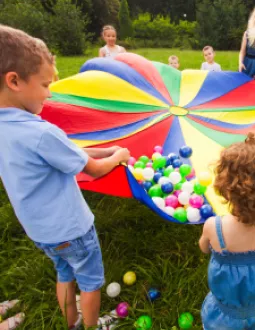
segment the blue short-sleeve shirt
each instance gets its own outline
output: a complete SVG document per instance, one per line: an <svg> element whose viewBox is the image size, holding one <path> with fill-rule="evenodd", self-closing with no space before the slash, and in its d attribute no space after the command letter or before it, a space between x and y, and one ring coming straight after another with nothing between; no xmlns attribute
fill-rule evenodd
<svg viewBox="0 0 255 330"><path fill-rule="evenodd" d="M69 140L64 132L56 126L28 112L15 108L0 108L0 175L16 214L27 234L33 241L44 243L58 243L77 238L87 233L94 221L94 216L85 201L76 182L75 175L82 171L88 160L88 155Z"/></svg>

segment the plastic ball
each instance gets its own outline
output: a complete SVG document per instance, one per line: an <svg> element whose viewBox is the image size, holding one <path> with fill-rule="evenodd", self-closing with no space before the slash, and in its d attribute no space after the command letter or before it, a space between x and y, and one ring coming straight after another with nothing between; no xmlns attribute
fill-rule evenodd
<svg viewBox="0 0 255 330"><path fill-rule="evenodd" d="M147 330L151 329L152 325L152 320L149 316L145 315L141 316L140 316L137 321L136 321L134 325L137 328L135 329L142 330Z"/></svg>
<svg viewBox="0 0 255 330"><path fill-rule="evenodd" d="M183 163L180 159L176 159L172 161L172 164L173 168L179 168Z"/></svg>
<svg viewBox="0 0 255 330"><path fill-rule="evenodd" d="M180 174L184 177L185 177L191 173L191 166L187 164L182 164L179 169Z"/></svg>
<svg viewBox="0 0 255 330"><path fill-rule="evenodd" d="M159 179L164 175L160 172L155 172L154 176L153 177L153 181L156 183L158 183Z"/></svg>
<svg viewBox="0 0 255 330"><path fill-rule="evenodd" d="M195 175L195 171L193 167L191 170L191 173L185 178L190 179L191 179L195 177L196 173Z"/></svg>
<svg viewBox="0 0 255 330"><path fill-rule="evenodd" d="M175 209L178 205L179 204L178 199L176 196L172 195L171 195L165 198L165 204L168 208L168 206L173 208Z"/></svg>
<svg viewBox="0 0 255 330"><path fill-rule="evenodd" d="M157 184L153 186L149 189L148 193L150 197L162 197L163 195L163 193L160 186Z"/></svg>
<svg viewBox="0 0 255 330"><path fill-rule="evenodd" d="M191 157L192 153L192 148L191 148L188 146L184 146L180 148L179 153L182 158L187 158Z"/></svg>
<svg viewBox="0 0 255 330"><path fill-rule="evenodd" d="M175 195L178 199L179 196L182 191L181 190L178 190L174 191L174 197Z"/></svg>
<svg viewBox="0 0 255 330"><path fill-rule="evenodd" d="M135 168L131 165L128 165L128 168L131 173L133 173L134 169Z"/></svg>
<svg viewBox="0 0 255 330"><path fill-rule="evenodd" d="M167 215L172 216L173 216L175 208L174 210L174 208L170 206L166 206L164 209L164 211Z"/></svg>
<svg viewBox="0 0 255 330"><path fill-rule="evenodd" d="M179 159L179 156L178 155L174 153L170 153L168 156L168 160L169 159L172 161L176 159Z"/></svg>
<svg viewBox="0 0 255 330"><path fill-rule="evenodd" d="M150 181L148 180L152 180L155 173L153 169L151 168L147 168L143 169L143 173L142 171L144 179Z"/></svg>
<svg viewBox="0 0 255 330"><path fill-rule="evenodd" d="M183 191L187 192L191 194L194 190L194 184L191 182L186 181L186 183L185 181L182 185L182 191Z"/></svg>
<svg viewBox="0 0 255 330"><path fill-rule="evenodd" d="M139 157L138 161L140 161L144 163L146 165L149 161L150 160L149 157L148 157L144 155L140 157Z"/></svg>
<svg viewBox="0 0 255 330"><path fill-rule="evenodd" d="M190 329L192 327L194 319L192 315L189 313L182 313L179 318L178 321L178 323L181 329Z"/></svg>
<svg viewBox="0 0 255 330"><path fill-rule="evenodd" d="M164 173L163 171L164 176L169 177L169 176L173 171L174 173L174 169L171 165L164 169Z"/></svg>
<svg viewBox="0 0 255 330"><path fill-rule="evenodd" d="M190 197L189 203L190 205L191 206L195 208L201 208L204 202L204 200L200 195L194 194Z"/></svg>
<svg viewBox="0 0 255 330"><path fill-rule="evenodd" d="M207 188L207 187L202 185L198 182L197 181L194 185L194 192L199 195L202 195L206 192Z"/></svg>
<svg viewBox="0 0 255 330"><path fill-rule="evenodd" d="M200 210L196 208L190 207L188 207L187 210L187 218L189 222L193 222L193 223L197 222L201 219Z"/></svg>
<svg viewBox="0 0 255 330"><path fill-rule="evenodd" d="M123 302L119 304L118 305L116 309L116 312L119 317L122 318L126 318L128 315L129 304L127 302Z"/></svg>
<svg viewBox="0 0 255 330"><path fill-rule="evenodd" d="M175 171L171 173L170 172L169 178L171 181L171 183L176 184L180 182L182 178L179 172L175 172Z"/></svg>
<svg viewBox="0 0 255 330"><path fill-rule="evenodd" d="M148 191L149 191L149 190L153 185L151 181L144 181L142 184L145 190Z"/></svg>
<svg viewBox="0 0 255 330"><path fill-rule="evenodd" d="M201 172L200 174L199 172L198 179L199 183L203 186L209 186L212 182L212 177L210 173L208 172Z"/></svg>
<svg viewBox="0 0 255 330"><path fill-rule="evenodd" d="M163 198L159 197L152 197L152 199L155 205L157 205L157 207L163 210L164 210L165 206L165 202Z"/></svg>
<svg viewBox="0 0 255 330"><path fill-rule="evenodd" d="M163 152L163 150L162 146L155 146L153 150L155 152L153 153L158 153L162 154Z"/></svg>
<svg viewBox="0 0 255 330"><path fill-rule="evenodd" d="M177 208L176 208L174 213L173 216L177 221L178 219L178 221L183 223L187 221L187 212L183 207L179 207Z"/></svg>
<svg viewBox="0 0 255 330"><path fill-rule="evenodd" d="M148 293L148 297L151 302L155 301L156 299L160 298L161 294L160 291L155 288L150 288L152 289L149 289Z"/></svg>
<svg viewBox="0 0 255 330"><path fill-rule="evenodd" d="M123 277L123 281L126 285L130 285L129 286L134 284L136 281L136 274L132 271L128 271L130 272L125 273Z"/></svg>
<svg viewBox="0 0 255 330"><path fill-rule="evenodd" d="M152 168L153 163L152 162L148 162L146 165L146 168Z"/></svg>
<svg viewBox="0 0 255 330"><path fill-rule="evenodd" d="M144 169L146 165L145 164L145 163L141 161L137 161L134 165L135 170L136 168L140 168Z"/></svg>
<svg viewBox="0 0 255 330"><path fill-rule="evenodd" d="M153 161L158 158L163 156L159 153L157 152L155 152L154 154L153 152L152 159Z"/></svg>
<svg viewBox="0 0 255 330"><path fill-rule="evenodd" d="M121 292L121 288L120 284L116 282L113 282L109 284L106 289L106 292L109 297L113 298L117 297L120 293Z"/></svg>
<svg viewBox="0 0 255 330"><path fill-rule="evenodd" d="M174 189L177 190L182 190L182 186L183 184L184 183L181 182L177 183L175 186L174 184Z"/></svg>
<svg viewBox="0 0 255 330"><path fill-rule="evenodd" d="M143 169L141 168L138 168L134 169L132 173L133 173L133 175L136 179L136 180L140 181L144 179L143 174Z"/></svg>
<svg viewBox="0 0 255 330"><path fill-rule="evenodd" d="M136 163L136 159L134 157L130 157L128 161L128 165L132 165L132 166Z"/></svg>
<svg viewBox="0 0 255 330"><path fill-rule="evenodd" d="M162 156L157 158L153 161L153 168L156 170L162 168L164 168L166 165L166 158Z"/></svg>
<svg viewBox="0 0 255 330"><path fill-rule="evenodd" d="M174 188L173 184L170 182L166 183L163 183L161 187L162 191L167 194L173 192Z"/></svg>
<svg viewBox="0 0 255 330"><path fill-rule="evenodd" d="M167 158L166 161L166 166L168 166L172 165L172 160L169 158Z"/></svg>
<svg viewBox="0 0 255 330"><path fill-rule="evenodd" d="M189 193L184 191L183 191L179 194L178 199L179 202L181 203L179 204L186 205L189 203L190 196L191 197Z"/></svg>
<svg viewBox="0 0 255 330"><path fill-rule="evenodd" d="M163 184L170 183L171 182L169 178L164 176L163 175L160 179L159 177L158 183L161 187Z"/></svg>
<svg viewBox="0 0 255 330"><path fill-rule="evenodd" d="M200 213L202 218L207 219L212 216L214 215L212 207L208 204L203 205L200 209Z"/></svg>

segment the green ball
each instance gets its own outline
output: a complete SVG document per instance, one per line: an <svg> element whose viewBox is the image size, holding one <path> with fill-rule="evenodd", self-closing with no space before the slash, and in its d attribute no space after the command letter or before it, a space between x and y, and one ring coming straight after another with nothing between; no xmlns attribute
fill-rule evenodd
<svg viewBox="0 0 255 330"><path fill-rule="evenodd" d="M168 177L170 174L171 173L175 170L174 169L171 165L169 166L165 169L163 173L164 175L164 176Z"/></svg>
<svg viewBox="0 0 255 330"><path fill-rule="evenodd" d="M182 188L183 183L181 182L178 183L174 185L174 190L181 190Z"/></svg>
<svg viewBox="0 0 255 330"><path fill-rule="evenodd" d="M180 207L176 208L174 212L173 217L180 222L184 223L185 222L187 221L187 213L186 209L183 208L183 207Z"/></svg>
<svg viewBox="0 0 255 330"><path fill-rule="evenodd" d="M194 318L190 313L186 312L187 313L182 313L179 318L178 321L178 323L181 329L189 329L191 328L193 324Z"/></svg>
<svg viewBox="0 0 255 330"><path fill-rule="evenodd" d="M137 160L143 162L145 164L147 164L149 161L150 159L146 156L144 155L142 156Z"/></svg>
<svg viewBox="0 0 255 330"><path fill-rule="evenodd" d="M161 156L162 157L157 158L153 161L153 165L152 165L155 170L159 169L160 168L164 168L166 165L166 158Z"/></svg>
<svg viewBox="0 0 255 330"><path fill-rule="evenodd" d="M206 192L207 188L207 187L202 185L198 182L197 181L194 185L194 192L198 195L202 195Z"/></svg>
<svg viewBox="0 0 255 330"><path fill-rule="evenodd" d="M146 166L146 164L145 163L141 161L137 161L134 165L134 168L140 168L144 169Z"/></svg>
<svg viewBox="0 0 255 330"><path fill-rule="evenodd" d="M163 195L163 193L161 189L160 185L156 184L150 188L148 192L149 196L152 197L162 197Z"/></svg>
<svg viewBox="0 0 255 330"><path fill-rule="evenodd" d="M147 330L151 329L152 325L152 320L149 316L143 315L142 317L141 315L135 323L134 326L139 330Z"/></svg>
<svg viewBox="0 0 255 330"><path fill-rule="evenodd" d="M179 169L180 174L184 177L189 175L191 172L191 166L187 164L182 164Z"/></svg>

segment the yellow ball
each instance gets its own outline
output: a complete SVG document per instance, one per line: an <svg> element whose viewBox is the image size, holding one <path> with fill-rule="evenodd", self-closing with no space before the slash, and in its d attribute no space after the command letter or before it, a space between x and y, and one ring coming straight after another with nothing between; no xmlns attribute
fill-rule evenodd
<svg viewBox="0 0 255 330"><path fill-rule="evenodd" d="M139 181L144 180L143 173L143 169L141 168L137 168L133 170L133 174L136 179L137 180Z"/></svg>
<svg viewBox="0 0 255 330"><path fill-rule="evenodd" d="M157 152L155 152L154 154L153 152L152 159L153 161L158 158L163 156L159 153Z"/></svg>
<svg viewBox="0 0 255 330"><path fill-rule="evenodd" d="M201 185L204 186L209 186L212 182L212 177L210 173L208 172L200 172L198 176L198 180Z"/></svg>
<svg viewBox="0 0 255 330"><path fill-rule="evenodd" d="M123 282L127 285L131 286L132 285L136 282L136 274L134 272L130 271L126 273L125 274L123 277Z"/></svg>

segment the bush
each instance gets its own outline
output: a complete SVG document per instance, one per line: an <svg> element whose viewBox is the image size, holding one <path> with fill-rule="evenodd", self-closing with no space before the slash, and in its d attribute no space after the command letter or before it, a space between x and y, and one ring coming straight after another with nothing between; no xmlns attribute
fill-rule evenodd
<svg viewBox="0 0 255 330"><path fill-rule="evenodd" d="M60 51L64 55L81 55L84 53L86 45L86 40L89 36L85 34L86 28L89 22L87 16L83 17L79 8L72 4L71 0L58 0L56 4L53 8L54 12L54 16L50 17L49 30L48 37L49 35L49 43Z"/></svg>
<svg viewBox="0 0 255 330"><path fill-rule="evenodd" d="M132 37L133 33L132 23L130 18L129 9L128 5L127 0L121 0L121 2L119 14L120 34L120 37L123 39L130 37Z"/></svg>

